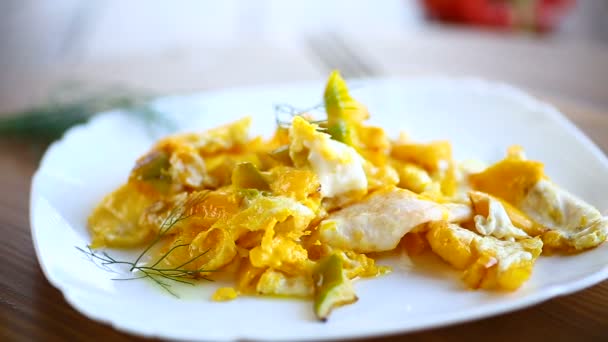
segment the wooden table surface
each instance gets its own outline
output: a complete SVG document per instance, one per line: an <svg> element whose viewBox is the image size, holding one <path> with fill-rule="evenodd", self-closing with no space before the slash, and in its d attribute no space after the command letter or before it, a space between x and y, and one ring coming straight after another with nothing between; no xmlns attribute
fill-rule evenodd
<svg viewBox="0 0 608 342"><path fill-rule="evenodd" d="M30 180L40 156L41 150L23 142L1 140L0 145L0 262L0 340L94 340L131 341L143 339L117 331L106 325L88 319L68 305L60 292L49 284L39 267L32 244L28 217ZM492 56L483 59L481 70L479 58L468 63L462 58L457 58L458 68L442 60L440 49L426 40L406 43L401 41L380 43L376 49L368 49L369 57L385 75L402 75L423 74L433 69L434 73L463 74L478 74L487 78L506 79L529 90L555 104L600 146L604 153L608 151L608 99L605 95L608 88L608 78L601 80L608 69L608 59L604 60L596 55L591 57L555 50L565 61L560 65L553 60L541 76L539 70L502 56L500 62L508 66L497 71L490 62ZM78 79L90 84L108 84L109 79L113 83L156 85L155 90L161 93L185 91L253 83L265 83L322 78L325 71L316 69L314 62L302 57L306 54L296 50L281 50L280 57L276 57L277 49L270 49L261 56L258 44L249 48L241 46L241 58L250 59L251 55L272 65L273 74L267 68L260 71L248 64L236 66L237 70L246 73L239 77L219 71L214 63L195 73L199 80L184 75L201 66L188 57L182 57L179 66L159 59L132 60L91 64L84 63L69 65L38 77L22 77L18 89L0 94L0 103L6 108L22 106L40 99L62 80ZM376 341L400 340L419 341L467 340L480 337L499 341L538 340L600 340L608 336L608 280L572 295L553 299L530 308L474 322L409 334L377 338ZM457 43L436 37L431 39L442 40L449 53L454 52L454 44L468 44L501 55L506 51L517 51L518 56L530 61L554 47L548 46L538 48L526 41L502 45L493 41L456 39ZM407 60L412 46L418 46L413 62L414 70L406 69L396 61ZM567 68L577 66L561 78L552 74L552 68ZM515 75L507 71L520 69L534 70L534 77L526 78L525 73L520 71ZM20 91L28 90L27 96L19 95ZM401 43L404 47L400 53L398 48ZM390 58L384 58L383 53L390 54ZM608 56L603 49L600 56ZM576 76L588 79L590 84Z"/></svg>

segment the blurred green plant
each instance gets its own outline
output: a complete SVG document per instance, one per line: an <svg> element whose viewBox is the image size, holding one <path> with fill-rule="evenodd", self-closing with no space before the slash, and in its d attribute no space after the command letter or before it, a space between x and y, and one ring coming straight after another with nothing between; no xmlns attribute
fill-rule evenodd
<svg viewBox="0 0 608 342"><path fill-rule="evenodd" d="M168 130L174 129L174 124L164 115L149 104L151 97L146 95L137 94L131 91L100 91L75 94L80 92L72 87L62 89L61 96L53 96L47 103L20 111L0 114L0 138L14 138L21 139L36 143L49 143L61 137L70 127L85 122L98 113L115 109L120 109L139 118L150 127L154 125L163 126Z"/></svg>

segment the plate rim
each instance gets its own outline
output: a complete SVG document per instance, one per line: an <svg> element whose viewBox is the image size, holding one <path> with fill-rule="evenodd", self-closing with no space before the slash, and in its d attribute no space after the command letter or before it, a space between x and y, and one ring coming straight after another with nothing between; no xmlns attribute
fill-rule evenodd
<svg viewBox="0 0 608 342"><path fill-rule="evenodd" d="M437 315L443 318L433 322L424 322L414 327L382 326L376 329L371 325L364 330L351 333L343 330L333 335L329 329L329 335L312 334L298 337L275 336L264 334L243 336L229 333L220 337L222 341L255 340L329 340L339 338L367 338L394 335L447 326L488 318L536 305L550 299L574 293L608 279L608 264L597 271L575 280L550 286L540 292L508 302L473 310L472 314L462 315L463 310L469 313L471 309L458 310L447 315ZM98 114L86 122L73 126L47 148L31 180L29 211L30 229L37 260L44 275L51 285L59 290L70 305L87 318L109 325L118 330L145 337L156 337L191 341L191 337L177 337L173 334L153 329L143 330L128 324L123 324L104 314L96 314L81 301L76 300L76 293L79 289L63 284L52 275L41 255L37 231L44 228L35 225L35 202L43 197L38 194L39 183L49 155L67 143L74 132L94 125L96 121L113 112L107 111ZM468 87L494 93L518 102L527 107L536 109L560 125L563 130L582 144L604 167L608 168L608 158L592 140L564 114L551 104L543 101L512 85L501 82L491 81L475 77L417 76L415 77L385 77L352 79L348 81L376 83L394 83L434 82L464 84ZM195 97L214 97L231 93L256 92L273 89L292 89L305 88L322 84L322 80L243 86L161 96L153 99L152 104L169 99L174 100ZM199 339L210 339L200 335Z"/></svg>

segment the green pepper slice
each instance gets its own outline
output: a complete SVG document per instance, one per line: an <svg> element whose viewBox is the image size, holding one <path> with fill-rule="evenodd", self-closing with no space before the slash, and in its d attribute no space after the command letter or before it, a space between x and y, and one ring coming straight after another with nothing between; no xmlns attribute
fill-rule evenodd
<svg viewBox="0 0 608 342"><path fill-rule="evenodd" d="M236 165L231 177L232 183L236 188L245 189L256 189L264 191L269 191L270 189L269 185L255 165L251 163L247 162L243 162Z"/></svg>
<svg viewBox="0 0 608 342"><path fill-rule="evenodd" d="M356 125L366 119L368 115L367 109L353 98L351 96L345 81L341 76L338 71L333 71L330 76L327 83L324 94L324 102L328 120L327 127L329 133L333 139L344 143L353 146L355 141Z"/></svg>
<svg viewBox="0 0 608 342"><path fill-rule="evenodd" d="M161 193L166 193L171 183L171 177L169 173L170 166L170 158L167 152L161 151L153 151L140 158L137 162L131 173L130 179L140 181L150 184L154 188Z"/></svg>
<svg viewBox="0 0 608 342"><path fill-rule="evenodd" d="M314 314L322 321L326 321L332 310L337 307L356 302L358 299L354 292L351 281L346 276L343 269L342 260L334 254L327 257L321 261L317 270L314 275L315 283Z"/></svg>

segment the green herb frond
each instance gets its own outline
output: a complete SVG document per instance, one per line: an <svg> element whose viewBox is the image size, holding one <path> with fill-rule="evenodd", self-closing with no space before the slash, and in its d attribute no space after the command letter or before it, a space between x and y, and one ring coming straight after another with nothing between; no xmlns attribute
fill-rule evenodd
<svg viewBox="0 0 608 342"><path fill-rule="evenodd" d="M196 269L186 269L185 267L191 264L206 254L207 250L189 259L180 265L175 267L167 268L159 267L162 261L169 257L175 250L182 248L187 247L191 244L184 243L173 246L169 250L147 265L140 263L141 259L178 223L188 219L196 214L196 206L206 198L210 191L204 190L188 197L174 207L159 227L159 231L153 240L138 256L134 261L119 260L111 256L105 251L98 252L93 250L89 245L86 250L80 247L75 247L97 266L106 271L119 274L119 273L108 266L113 265L123 265L128 267L129 272L138 273L142 275L125 278L115 278L112 280L135 280L148 278L172 295L178 298L180 297L171 289L171 284L167 283L166 280L189 285L194 285L191 280L196 278L211 280L201 274L215 271L205 269L204 265Z"/></svg>
<svg viewBox="0 0 608 342"><path fill-rule="evenodd" d="M189 196L171 210L169 214L163 221L159 228L159 232L154 238L152 242L144 249L134 262L136 266L139 262L149 251L154 246L178 223L188 219L194 215L196 206L202 202L206 198L210 191L208 190L204 190L191 196ZM133 266L131 270L132 272L135 268Z"/></svg>
<svg viewBox="0 0 608 342"><path fill-rule="evenodd" d="M204 272L214 272L211 270L207 270L203 267L194 270L182 268L206 254L208 250L203 252L184 263L174 268L161 268L156 266L178 248L188 246L188 244L183 244L174 247L159 257L159 259L150 266L137 265L136 263L130 261L118 260L111 256L106 252L97 252L93 250L88 245L86 250L77 246L76 248L85 255L96 265L105 270L118 274L108 266L112 265L125 265L130 267L130 271L140 273L143 275L124 278L113 278L112 280L122 281L144 279L148 278L175 297L180 298L175 292L171 290L171 285L162 280L168 280L179 283L190 285L195 285L191 280L195 277L207 280L211 280L204 276L200 277L200 274Z"/></svg>
<svg viewBox="0 0 608 342"><path fill-rule="evenodd" d="M152 97L135 93L127 90L119 91L100 91L83 94L80 89L73 87L65 90L77 95L67 96L56 96L49 99L46 103L23 110L10 113L4 113L0 119L0 137L10 137L23 138L38 142L50 142L61 137L66 130L75 125L85 122L98 113L116 109L121 109L126 113L141 120L151 134L160 127L165 131L176 131L176 124L165 115L153 107L149 102Z"/></svg>
<svg viewBox="0 0 608 342"><path fill-rule="evenodd" d="M291 125L292 119L296 116L303 116L312 113L316 111L321 111L325 107L323 103L320 103L316 105L306 109L299 109L291 105L287 104L278 104L274 105L275 119L276 123L278 127L288 129ZM325 124L328 121L324 120L311 120L306 119L311 123L319 125Z"/></svg>

